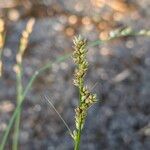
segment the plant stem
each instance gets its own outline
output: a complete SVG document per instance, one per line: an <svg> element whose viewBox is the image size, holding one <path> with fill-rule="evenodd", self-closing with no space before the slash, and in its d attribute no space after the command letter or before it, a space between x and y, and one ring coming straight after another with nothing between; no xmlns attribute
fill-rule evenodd
<svg viewBox="0 0 150 150"><path fill-rule="evenodd" d="M80 148L81 134L81 123L79 129L77 132L77 139L75 141L75 146L74 150L79 150Z"/></svg>
<svg viewBox="0 0 150 150"><path fill-rule="evenodd" d="M12 150L16 150L18 149L19 137L20 120L21 116L21 112L22 108L20 107L19 106L18 111L15 122L14 131L13 139ZM20 101L21 103L23 91L22 78L22 64L18 64L19 70L20 70L17 74L16 72L17 86L16 85L17 93L17 105L19 105Z"/></svg>
<svg viewBox="0 0 150 150"><path fill-rule="evenodd" d="M16 117L14 129L14 134L13 139L12 150L17 150L18 149L18 145L19 141L18 142L19 138L19 134L20 122L21 112L21 108L22 107L18 108L18 112Z"/></svg>
<svg viewBox="0 0 150 150"><path fill-rule="evenodd" d="M77 130L77 139L76 137L75 143L74 150L79 150L80 148L81 134L82 129L81 128L82 123L80 121L79 126L79 130ZM82 99L81 92L81 88L83 88L83 79L80 80L79 93L79 100L78 105L81 106L81 97Z"/></svg>

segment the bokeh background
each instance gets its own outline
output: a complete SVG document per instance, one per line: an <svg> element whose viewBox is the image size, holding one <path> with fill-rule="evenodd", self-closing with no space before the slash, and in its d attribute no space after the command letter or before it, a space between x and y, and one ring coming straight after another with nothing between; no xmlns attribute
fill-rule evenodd
<svg viewBox="0 0 150 150"><path fill-rule="evenodd" d="M13 67L15 63L15 59L19 44L19 40L28 20L33 16L36 20L30 40L23 59L24 73L24 85L27 85L29 79L35 71L50 61L54 61L58 57L73 51L72 46L72 40L74 36L80 34L86 38L91 42L99 39L104 40L108 38L109 31L119 28L130 26L136 31L143 29L149 29L150 25L150 0L54 0L0 0L0 17L4 19L5 23L6 37L3 53L3 75L0 81L0 138L5 129L13 111L14 111L16 103L16 79ZM86 84L90 89L96 82L97 84L93 90L98 96L98 103L90 109L82 139L81 150L150 150L150 41L148 37L132 37L128 36L126 37L107 42L101 45L90 47L88 55L88 59L90 64L86 80ZM52 67L38 77L34 83L23 104L23 112L21 118L21 124L19 141L20 143L19 150L73 150L73 144L66 128L56 113L43 97L45 95L49 95L53 103L59 112L66 121L71 129L74 129L74 109L77 105L78 93L75 87L72 83L73 75L75 66L70 58L65 61L60 63L54 63ZM11 150L12 135L9 138L6 149Z"/></svg>

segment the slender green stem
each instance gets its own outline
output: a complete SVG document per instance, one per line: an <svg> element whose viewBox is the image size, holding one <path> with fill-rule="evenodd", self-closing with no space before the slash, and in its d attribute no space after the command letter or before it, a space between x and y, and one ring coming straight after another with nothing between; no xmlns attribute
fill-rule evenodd
<svg viewBox="0 0 150 150"><path fill-rule="evenodd" d="M81 134L81 122L80 125L78 132L77 130L77 137L75 141L75 145L74 150L79 150L80 148Z"/></svg>
<svg viewBox="0 0 150 150"><path fill-rule="evenodd" d="M13 139L12 150L17 150L18 149L19 139L19 133L20 129L18 128L20 128L20 124L21 112L21 106L20 108L19 106L18 111L15 122L14 131Z"/></svg>
<svg viewBox="0 0 150 150"><path fill-rule="evenodd" d="M104 40L98 40L91 42L90 42L88 46L91 46L89 47L100 45L112 40L125 37L130 36L150 36L150 31L148 30L141 30L138 32L134 31L128 32L121 34L117 33L119 34L115 36L110 36L108 39Z"/></svg>
<svg viewBox="0 0 150 150"><path fill-rule="evenodd" d="M18 149L19 139L19 133L20 129L19 131L20 126L20 122L22 107L20 107L19 106L18 111L15 122L14 129L13 141L12 146L12 150L16 150ZM22 68L22 64L18 64L19 70L20 70L17 74L16 72L17 85L16 90L17 88L17 105L19 105L20 101L21 103L23 91L22 78L22 71L23 73Z"/></svg>
<svg viewBox="0 0 150 150"><path fill-rule="evenodd" d="M75 143L74 150L79 150L80 148L81 134L82 130L81 127L82 123L80 121L79 126L79 130L77 130L77 139L76 137ZM81 94L81 90L83 87L83 78L80 82L79 93L79 100L78 105L81 106L81 101L82 97Z"/></svg>
<svg viewBox="0 0 150 150"><path fill-rule="evenodd" d="M17 115L20 110L19 109L22 104L23 100L17 105L17 106L13 114L12 115L11 119L10 117L9 123L7 127L5 132L4 133L4 137L3 135L2 141L0 145L0 150L4 150L4 149L6 142L7 139L11 128L12 128L14 121L15 120Z"/></svg>

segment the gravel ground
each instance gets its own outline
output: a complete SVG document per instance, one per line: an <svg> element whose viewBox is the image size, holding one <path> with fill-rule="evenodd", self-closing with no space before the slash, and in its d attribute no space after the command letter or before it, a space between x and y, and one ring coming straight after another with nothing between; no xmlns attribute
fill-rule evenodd
<svg viewBox="0 0 150 150"><path fill-rule="evenodd" d="M108 31L120 27L130 26L137 31L143 28L148 29L150 26L150 21L149 17L150 13L150 4L149 0L134 0L129 1L117 0L113 0L104 5L105 0L84 0L79 3L77 0L49 0L38 3L33 2L28 4L31 7L25 7L18 5L14 9L18 11L20 16L15 22L9 15L13 8L7 10L3 9L2 13L7 19L7 33L3 56L4 68L3 76L0 81L0 135L1 135L15 107L15 74L12 69L15 62L15 57L18 47L18 43L21 33L30 17L35 17L36 21L24 59L24 85L26 85L34 71L41 67L49 61L53 61L58 57L64 54L72 52L72 39L74 35L81 34L91 42L100 38L105 39ZM148 37L127 37L125 38L117 39L99 46L89 47L88 59L90 64L86 79L86 84L90 89L96 82L97 84L93 90L98 96L99 101L94 107L90 109L82 138L81 150L150 150L150 135L149 131L150 121L150 90L150 43ZM78 93L72 83L74 68L75 66L70 58L61 63L54 63L52 68L40 75L34 83L32 88L26 97L23 107L23 111L21 120L20 143L20 150L69 150L73 149L73 144L66 128L54 111L44 98L44 95L49 95L56 108L66 121L71 129L74 129L74 109L77 103ZM11 136L8 145L6 149L11 150Z"/></svg>

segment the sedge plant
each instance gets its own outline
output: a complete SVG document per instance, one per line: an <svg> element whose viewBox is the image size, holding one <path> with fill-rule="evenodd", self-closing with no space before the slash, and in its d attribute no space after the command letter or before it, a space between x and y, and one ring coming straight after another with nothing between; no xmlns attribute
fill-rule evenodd
<svg viewBox="0 0 150 150"><path fill-rule="evenodd" d="M33 26L35 22L35 19L31 18L27 23L25 30L22 32L22 36L20 40L20 43L18 52L16 56L16 65L14 66L14 70L16 74L16 83L17 99L17 104L18 106L21 101L23 96L23 86L22 82L23 68L22 64L23 56L27 47L29 39L29 37L33 29ZM14 131L13 139L12 150L17 150L18 148L19 132L20 124L21 110L21 106L19 109L15 120Z"/></svg>
<svg viewBox="0 0 150 150"><path fill-rule="evenodd" d="M75 150L79 150L80 146L81 136L84 125L86 118L88 110L97 100L96 98L96 94L92 94L85 85L84 82L84 78L86 74L88 67L88 63L86 57L87 51L86 47L87 45L87 41L80 36L74 38L74 46L73 59L76 65L76 67L74 77L74 85L78 88L79 94L79 98L78 105L75 110L75 125L76 129L73 131L74 149Z"/></svg>
<svg viewBox="0 0 150 150"><path fill-rule="evenodd" d="M144 29L137 31L132 30L134 29L129 28L126 28L122 29L118 29L110 32L108 39L104 40L99 40L88 43L80 36L75 38L74 41L74 46L75 50L73 55L74 61L75 62L77 67L75 72L75 76L74 83L77 87L79 91L79 100L77 108L75 110L75 123L76 129L72 132L74 133L69 132L74 141L74 150L79 150L81 136L85 121L89 107L91 107L96 101L96 95L91 93L84 84L84 77L88 68L88 64L86 58L86 52L87 54L86 46L89 47L103 44L114 39L119 38L130 36L150 36L150 30L146 30ZM18 148L19 127L20 121L21 108L26 96L32 87L34 82L38 77L41 74L51 67L53 64L63 62L69 58L73 54L67 54L57 57L55 61L53 62L49 62L45 65L34 72L32 76L30 78L26 86L23 86L22 82L23 72L23 68L22 63L23 55L28 43L28 39L34 24L34 23L33 19L29 24L31 24L26 26L26 28L22 34L22 39L20 42L20 48L16 57L16 64L14 68L14 69L16 73L17 83L17 105L8 123L8 125L4 132L4 133L1 139L0 146L0 150L5 150L6 143L10 132L14 124L15 124L14 138L13 143L13 150L17 150ZM0 48L1 49L0 54L2 54L2 48ZM30 29L27 27L30 26ZM0 61L1 63L1 59L0 57ZM21 57L21 62L20 60Z"/></svg>

